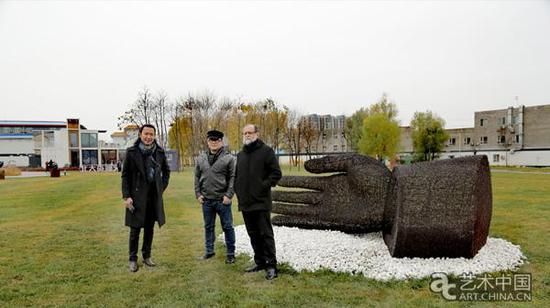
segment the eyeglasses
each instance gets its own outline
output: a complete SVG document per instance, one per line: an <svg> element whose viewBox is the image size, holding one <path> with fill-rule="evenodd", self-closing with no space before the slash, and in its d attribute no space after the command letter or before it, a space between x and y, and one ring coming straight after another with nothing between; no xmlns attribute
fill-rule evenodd
<svg viewBox="0 0 550 308"><path fill-rule="evenodd" d="M217 142L221 140L218 138L208 138L208 141Z"/></svg>

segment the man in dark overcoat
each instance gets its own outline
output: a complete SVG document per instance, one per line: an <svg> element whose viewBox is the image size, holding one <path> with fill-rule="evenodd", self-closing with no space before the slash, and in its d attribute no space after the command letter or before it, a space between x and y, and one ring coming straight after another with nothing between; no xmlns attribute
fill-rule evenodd
<svg viewBox="0 0 550 308"><path fill-rule="evenodd" d="M275 242L271 219L272 202L271 195L271 187L275 186L282 176L281 170L273 149L266 145L259 137L258 127L249 123L243 129L243 149L238 153L236 169L235 188L238 200L238 206L242 214L254 253L255 265L245 270L247 272L266 271L266 279L271 280L277 276L277 266Z"/></svg>
<svg viewBox="0 0 550 308"><path fill-rule="evenodd" d="M156 265L151 259L151 252L155 221L161 227L165 222L165 216L162 196L169 183L170 172L167 162L165 152L157 143L155 139L156 128L152 125L146 124L139 128L139 137L133 145L126 150L126 157L123 164L122 173L122 194L126 210L125 217L125 225L130 227L129 244L129 270L135 273L138 269L137 259L140 230L144 229L142 249L143 264L152 267Z"/></svg>

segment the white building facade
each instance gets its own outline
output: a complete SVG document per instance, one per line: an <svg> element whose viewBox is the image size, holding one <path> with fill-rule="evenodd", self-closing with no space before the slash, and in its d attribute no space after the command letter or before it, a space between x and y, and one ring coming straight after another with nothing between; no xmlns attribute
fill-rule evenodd
<svg viewBox="0 0 550 308"><path fill-rule="evenodd" d="M487 155L490 165L501 166L526 166L537 167L550 166L550 105L528 106L521 105L517 107L509 107L505 109L474 112L474 126L465 128L445 129L450 136L439 158L452 158L473 155ZM412 132L410 127L401 127L401 156L413 155Z"/></svg>
<svg viewBox="0 0 550 308"><path fill-rule="evenodd" d="M101 148L98 135L106 131L88 129L80 124L78 119L67 119L67 121L0 121L0 161L20 167L44 167L50 160L57 163L59 167L84 169L89 168L97 169L101 166L107 164L116 164L118 157L117 148Z"/></svg>

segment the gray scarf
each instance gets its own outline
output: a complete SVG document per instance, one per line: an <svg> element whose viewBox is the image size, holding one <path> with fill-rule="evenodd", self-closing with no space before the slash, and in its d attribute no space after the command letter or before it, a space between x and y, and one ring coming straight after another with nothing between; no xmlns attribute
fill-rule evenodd
<svg viewBox="0 0 550 308"><path fill-rule="evenodd" d="M156 150L156 142L149 146L147 146L140 141L138 147L144 158L146 174L146 178L148 183L153 183L155 180L155 175L157 168L158 170L159 165L154 158L154 154Z"/></svg>

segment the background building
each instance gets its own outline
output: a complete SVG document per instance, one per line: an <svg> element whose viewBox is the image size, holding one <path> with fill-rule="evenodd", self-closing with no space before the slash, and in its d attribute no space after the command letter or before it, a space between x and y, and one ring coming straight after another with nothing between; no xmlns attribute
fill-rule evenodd
<svg viewBox="0 0 550 308"><path fill-rule="evenodd" d="M303 117L303 120L308 122L315 134L310 142L304 142L304 147L309 146L309 152L314 153L323 153L348 152L348 144L346 140L344 131L345 127L345 116L341 115L338 116L310 114Z"/></svg>
<svg viewBox="0 0 550 308"><path fill-rule="evenodd" d="M509 107L505 109L474 112L474 127L449 129L446 130L450 136L441 157L448 158L479 154L487 155L492 165L544 166L550 166L550 105L543 105L526 107L522 105L518 107ZM413 148L410 127L402 127L401 142L402 155L413 154Z"/></svg>
<svg viewBox="0 0 550 308"><path fill-rule="evenodd" d="M124 127L122 131L113 132L111 135L112 141L111 147L112 147L117 149L117 156L118 160L123 161L125 157L127 148L133 146L133 145L139 136L139 127L134 124L129 124Z"/></svg>
<svg viewBox="0 0 550 308"><path fill-rule="evenodd" d="M98 139L98 134L107 132L103 130L91 130L80 124L78 119L67 119L66 123L62 121L0 121L0 159L6 163L22 167L45 167L46 162L50 160L55 162L61 167L97 168L103 164L116 164L117 153L115 148L101 148Z"/></svg>

